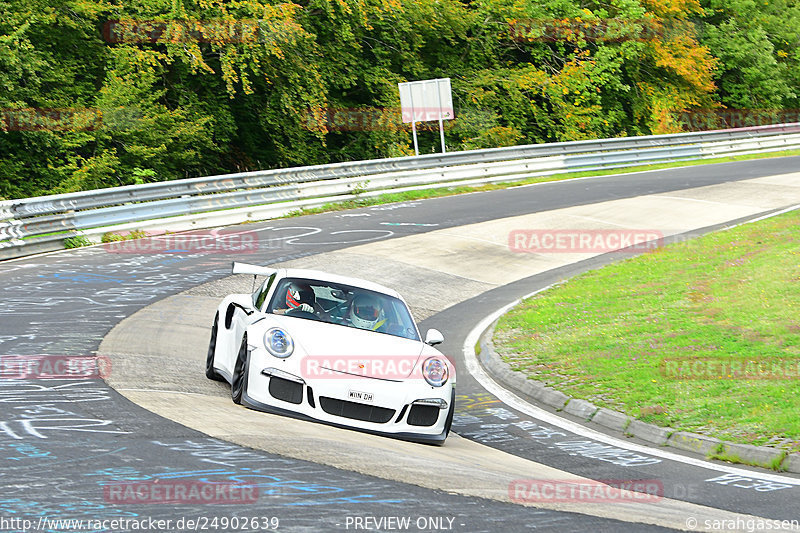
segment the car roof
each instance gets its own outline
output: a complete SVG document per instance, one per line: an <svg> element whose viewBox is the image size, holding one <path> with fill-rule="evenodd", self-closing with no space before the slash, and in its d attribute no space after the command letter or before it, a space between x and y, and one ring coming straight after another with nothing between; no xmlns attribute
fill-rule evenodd
<svg viewBox="0 0 800 533"><path fill-rule="evenodd" d="M317 270L307 269L290 268L286 269L278 269L279 277L302 278L349 285L362 288L392 296L404 301L400 294L396 291L392 289L374 282L358 278L334 274Z"/></svg>

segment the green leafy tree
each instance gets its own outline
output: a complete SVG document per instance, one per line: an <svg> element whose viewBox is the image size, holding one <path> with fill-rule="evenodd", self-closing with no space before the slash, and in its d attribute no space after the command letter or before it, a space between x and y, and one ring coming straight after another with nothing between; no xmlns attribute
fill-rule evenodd
<svg viewBox="0 0 800 533"><path fill-rule="evenodd" d="M703 0L704 15L700 23L703 36L702 41L721 62L716 78L718 89L716 97L723 106L733 109L778 110L786 108L797 109L800 96L800 5L796 0L778 0L767 2L757 2L753 0Z"/></svg>
<svg viewBox="0 0 800 533"><path fill-rule="evenodd" d="M728 108L764 109L799 108L800 62L800 11L797 0L777 0L766 3L749 0L541 0L419 0L305 0L296 3L277 0L141 0L132 4L99 0L0 0L0 196L12 198L258 169L408 155L413 153L410 126L400 121L398 82L450 76L456 117L444 125L450 150L678 131L687 127L680 118L687 113ZM438 123L418 124L421 152L439 151Z"/></svg>

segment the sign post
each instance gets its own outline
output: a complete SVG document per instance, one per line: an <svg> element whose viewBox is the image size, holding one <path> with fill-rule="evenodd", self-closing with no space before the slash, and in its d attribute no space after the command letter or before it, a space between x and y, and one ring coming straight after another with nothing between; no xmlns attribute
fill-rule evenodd
<svg viewBox="0 0 800 533"><path fill-rule="evenodd" d="M401 103L402 119L403 123L411 123L415 154L419 155L416 127L416 122L438 120L440 129L442 152L446 152L445 140L443 128L443 119L449 120L454 118L451 89L450 78L437 79L398 83Z"/></svg>

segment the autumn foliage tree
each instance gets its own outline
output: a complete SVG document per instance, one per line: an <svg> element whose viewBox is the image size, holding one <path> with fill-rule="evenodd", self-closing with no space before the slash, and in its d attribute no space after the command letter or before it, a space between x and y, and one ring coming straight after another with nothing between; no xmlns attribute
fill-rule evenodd
<svg viewBox="0 0 800 533"><path fill-rule="evenodd" d="M614 0L610 1L530 0L299 0L295 2L276 0L143 0L136 2L97 0L0 0L0 197L18 197L266 168L407 155L411 153L410 129L399 121L398 82L439 77L451 77L457 119L446 124L449 150L679 131L688 127L680 118L686 112L731 107L798 106L797 0L781 0L764 5L747 0ZM382 118L341 127L330 123L333 110ZM422 152L438 150L438 133L421 129Z"/></svg>

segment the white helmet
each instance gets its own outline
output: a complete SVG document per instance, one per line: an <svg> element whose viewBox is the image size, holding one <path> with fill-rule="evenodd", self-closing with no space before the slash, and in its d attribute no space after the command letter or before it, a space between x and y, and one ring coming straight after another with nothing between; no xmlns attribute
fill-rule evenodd
<svg viewBox="0 0 800 533"><path fill-rule="evenodd" d="M373 330L380 326L384 321L384 312L379 300L376 296L369 294L359 294L354 299L350 308L350 319L352 324L359 328Z"/></svg>

